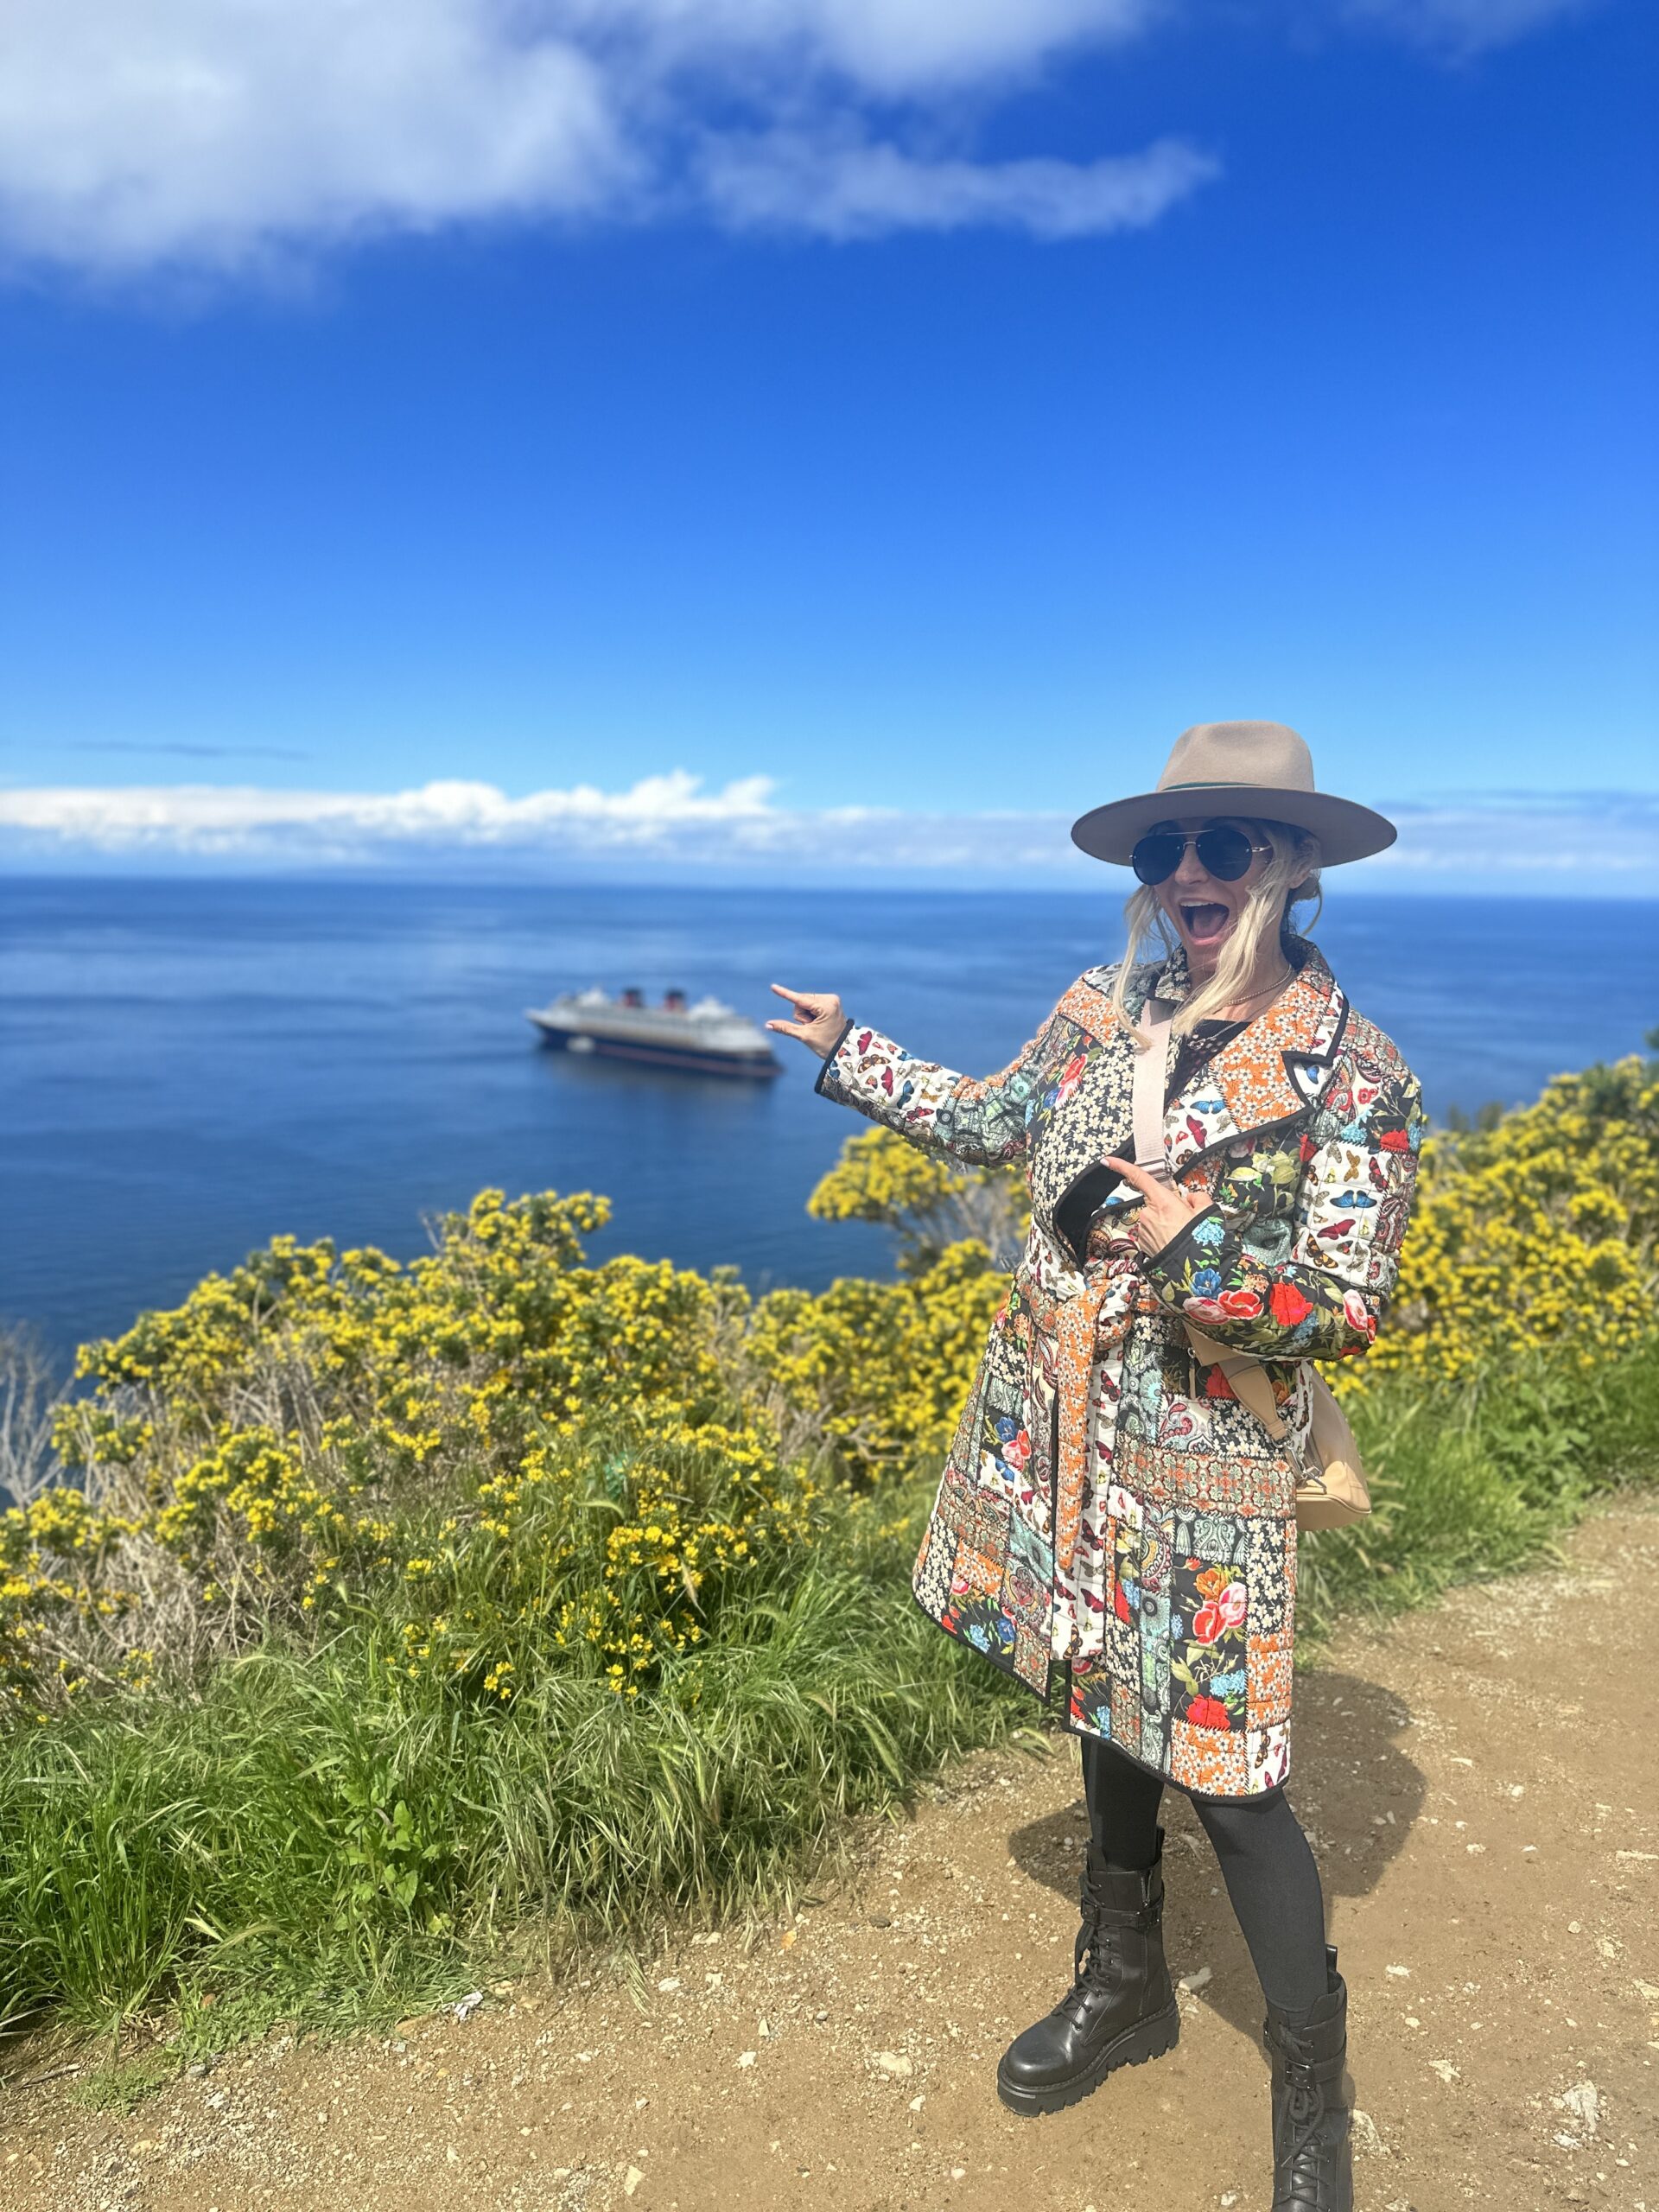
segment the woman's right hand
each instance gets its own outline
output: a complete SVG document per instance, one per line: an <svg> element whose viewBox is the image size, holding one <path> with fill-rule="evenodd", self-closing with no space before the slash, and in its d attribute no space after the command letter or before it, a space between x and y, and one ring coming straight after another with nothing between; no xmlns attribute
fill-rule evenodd
<svg viewBox="0 0 1659 2212"><path fill-rule="evenodd" d="M774 983L769 988L778 995L791 1002L798 1017L795 1020L769 1020L765 1026L769 1030L798 1039L820 1058L826 1058L836 1045L847 1021L839 996L832 994L803 994Z"/></svg>

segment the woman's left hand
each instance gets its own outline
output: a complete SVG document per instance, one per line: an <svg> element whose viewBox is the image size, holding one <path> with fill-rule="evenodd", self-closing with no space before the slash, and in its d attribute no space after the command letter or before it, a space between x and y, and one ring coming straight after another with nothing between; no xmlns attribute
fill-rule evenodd
<svg viewBox="0 0 1659 2212"><path fill-rule="evenodd" d="M1194 1216L1206 1210L1208 1201L1162 1181L1131 1161L1112 1155L1103 1164L1118 1171L1122 1179L1141 1194L1142 1202L1135 1212L1129 1234L1140 1249L1150 1255L1160 1251L1179 1235Z"/></svg>

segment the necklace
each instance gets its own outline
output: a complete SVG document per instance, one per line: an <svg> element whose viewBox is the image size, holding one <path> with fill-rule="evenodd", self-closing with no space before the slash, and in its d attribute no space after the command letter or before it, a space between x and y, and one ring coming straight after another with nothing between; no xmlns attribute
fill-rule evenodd
<svg viewBox="0 0 1659 2212"><path fill-rule="evenodd" d="M1267 986L1235 1002L1226 1012L1231 1019L1249 1019L1253 1011L1262 1010L1274 1000L1294 976L1295 970L1286 964L1281 976ZM1246 1010L1242 1014L1239 1011L1240 1007Z"/></svg>

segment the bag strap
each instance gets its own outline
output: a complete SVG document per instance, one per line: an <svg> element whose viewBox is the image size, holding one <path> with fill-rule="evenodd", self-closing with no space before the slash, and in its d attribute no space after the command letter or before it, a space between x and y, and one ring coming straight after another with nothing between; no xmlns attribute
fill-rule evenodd
<svg viewBox="0 0 1659 2212"><path fill-rule="evenodd" d="M1164 1141L1165 1095L1168 1068L1168 1043L1173 1008L1171 1005L1148 997L1142 1007L1139 1025L1147 1041L1136 1046L1132 1096L1135 1163L1163 1183L1171 1182Z"/></svg>
<svg viewBox="0 0 1659 2212"><path fill-rule="evenodd" d="M1285 1426L1262 1362L1253 1355L1231 1351L1189 1322L1185 1325L1192 1350L1201 1365L1218 1368L1238 1398L1276 1442L1285 1435Z"/></svg>

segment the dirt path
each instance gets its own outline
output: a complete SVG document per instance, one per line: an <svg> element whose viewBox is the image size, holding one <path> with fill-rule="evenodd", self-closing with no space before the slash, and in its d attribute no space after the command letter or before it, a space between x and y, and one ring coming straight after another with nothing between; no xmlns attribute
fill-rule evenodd
<svg viewBox="0 0 1659 2212"><path fill-rule="evenodd" d="M417 2024L393 2040L322 2049L278 2044L180 2081L129 2117L87 2114L56 2085L11 2096L0 2172L3 2212L231 2212L278 2204L307 2212L438 2212L479 2206L536 2212L899 2212L1010 2204L1021 2212L1265 2210L1266 2085L1257 1991L1204 1840L1185 1805L1172 1808L1167 1929L1173 1971L1191 1980L1177 2052L1116 2079L1071 2111L1032 2122L1005 2113L993 2093L995 2056L1068 1983L1083 1817L1070 1745L1040 1764L1010 1750L968 1761L905 1827L873 1834L858 1883L755 1941L691 1938L651 1965L637 2005L620 1982L523 1993ZM1299 1689L1296 1804L1319 1848L1351 1999L1361 2212L1582 2204L1659 2212L1659 1764L1653 1726L1659 1647L1659 1511L1619 1507L1574 1537L1569 1569L1466 1592L1382 1635L1350 1636Z"/></svg>

